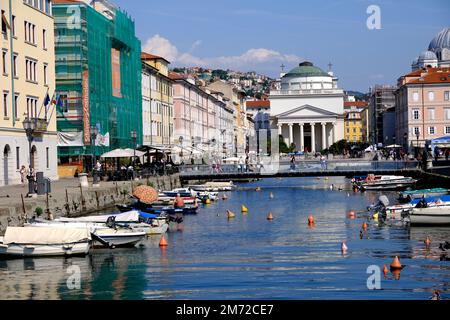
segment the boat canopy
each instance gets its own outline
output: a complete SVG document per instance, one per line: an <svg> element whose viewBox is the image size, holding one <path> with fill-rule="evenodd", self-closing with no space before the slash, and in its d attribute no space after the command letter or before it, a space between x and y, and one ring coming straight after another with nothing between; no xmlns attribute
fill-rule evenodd
<svg viewBox="0 0 450 320"><path fill-rule="evenodd" d="M38 228L18 227L8 227L3 240L3 244L8 245L10 244L35 245L68 244L82 242L91 240L91 236L90 231L86 228L62 228L42 227Z"/></svg>
<svg viewBox="0 0 450 320"><path fill-rule="evenodd" d="M75 218L66 218L63 217L55 220L65 222L85 222L102 223L106 223L109 217L114 216L115 218L115 222L139 222L139 211L135 210L131 210L123 213L106 215L90 216Z"/></svg>
<svg viewBox="0 0 450 320"><path fill-rule="evenodd" d="M450 148L450 136L445 136L437 138L436 138L429 140L432 154L434 157L434 151L435 147L442 148Z"/></svg>

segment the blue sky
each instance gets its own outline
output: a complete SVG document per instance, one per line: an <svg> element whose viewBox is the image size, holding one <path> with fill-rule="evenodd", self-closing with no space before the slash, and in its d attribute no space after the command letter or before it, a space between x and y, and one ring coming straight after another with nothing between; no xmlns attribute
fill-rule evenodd
<svg viewBox="0 0 450 320"><path fill-rule="evenodd" d="M129 13L136 22L136 32L142 43L142 48L156 54L163 54L172 62L172 66L195 65L215 68L219 67L245 71L253 70L274 77L278 75L282 62L289 71L305 58L326 71L329 61L333 64L332 69L339 78L340 86L347 90L367 91L370 86L376 84L395 84L398 77L409 71L412 60L422 51L426 50L431 39L442 29L450 26L450 0L420 0L404 1L385 0L381 1L369 0L322 0L318 1L270 0L195 0L191 1L179 0L150 1L146 0L112 0L120 7ZM366 11L369 5L376 5L380 7L381 30L369 30L365 24L370 15Z"/></svg>

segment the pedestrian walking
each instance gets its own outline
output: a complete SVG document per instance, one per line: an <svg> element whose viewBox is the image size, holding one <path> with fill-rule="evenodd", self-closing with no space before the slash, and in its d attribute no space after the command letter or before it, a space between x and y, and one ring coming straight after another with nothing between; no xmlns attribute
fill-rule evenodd
<svg viewBox="0 0 450 320"><path fill-rule="evenodd" d="M22 165L20 170L19 173L20 171L21 183L24 184L25 184L28 172L27 171L26 167L23 165Z"/></svg>

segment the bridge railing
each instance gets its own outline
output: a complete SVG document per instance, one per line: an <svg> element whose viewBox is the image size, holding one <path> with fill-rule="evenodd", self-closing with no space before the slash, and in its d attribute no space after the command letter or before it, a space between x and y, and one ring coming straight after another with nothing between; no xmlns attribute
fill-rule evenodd
<svg viewBox="0 0 450 320"><path fill-rule="evenodd" d="M353 171L357 172L372 171L399 171L407 169L417 169L419 164L417 161L349 161L340 160L321 162L322 161L307 160L309 161L296 161L295 165L285 162L270 163L261 165L251 165L247 166L235 164L207 165L184 165L180 167L180 171L181 175L210 175L215 174L219 175L240 174L244 175L247 173L258 173L262 175L273 175L278 173L313 172L334 172L338 171L345 172Z"/></svg>

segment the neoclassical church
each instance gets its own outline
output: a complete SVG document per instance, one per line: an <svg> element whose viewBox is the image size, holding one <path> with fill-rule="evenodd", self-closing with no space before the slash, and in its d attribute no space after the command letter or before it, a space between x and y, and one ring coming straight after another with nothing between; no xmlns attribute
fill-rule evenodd
<svg viewBox="0 0 450 320"><path fill-rule="evenodd" d="M414 71L424 67L450 67L450 28L444 28L433 38L429 45L428 50L422 52L412 63L412 71Z"/></svg>
<svg viewBox="0 0 450 320"><path fill-rule="evenodd" d="M270 91L270 98L271 103L270 114L271 128L278 129L278 133L282 136L287 145L294 143L297 151L317 152L344 138L344 93L342 89L338 88L337 79L331 71L325 72L308 61L304 61L286 74L282 74L277 87Z"/></svg>

